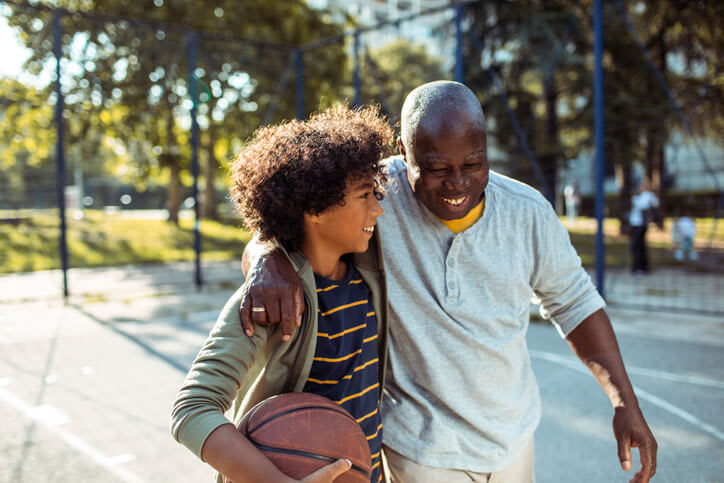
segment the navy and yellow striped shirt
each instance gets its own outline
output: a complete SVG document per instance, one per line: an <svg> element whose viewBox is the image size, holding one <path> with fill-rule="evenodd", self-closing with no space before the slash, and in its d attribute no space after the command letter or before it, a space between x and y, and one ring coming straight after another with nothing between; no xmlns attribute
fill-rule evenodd
<svg viewBox="0 0 724 483"><path fill-rule="evenodd" d="M368 287L352 264L348 264L348 273L344 280L333 280L315 274L319 309L317 343L312 367L303 391L322 395L342 405L360 424L369 441L373 468L371 483L381 482L380 463L380 453L382 441L382 423L378 405L380 392L379 379L378 336L377 320Z"/></svg>

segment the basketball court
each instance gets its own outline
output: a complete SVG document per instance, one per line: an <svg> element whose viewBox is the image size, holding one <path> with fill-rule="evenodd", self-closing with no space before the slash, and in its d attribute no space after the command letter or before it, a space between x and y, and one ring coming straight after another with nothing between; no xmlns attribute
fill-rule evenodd
<svg viewBox="0 0 724 483"><path fill-rule="evenodd" d="M83 271L87 294L81 292L64 307L48 285L46 294L17 303L4 299L0 306L0 401L3 450L0 454L0 482L104 482L209 481L213 473L169 435L170 406L187 370L221 306L241 276L227 265L209 266L207 272L216 274L204 292L196 293L191 283L191 265ZM718 482L724 453L724 414L721 409L724 393L724 324L719 318L701 315L653 313L618 309L613 305L610 312L631 378L648 421L659 442L657 481ZM543 401L543 418L536 436L536 473L538 482L585 481L606 483L631 479L619 469L611 426L611 409L602 391L550 325L534 322L527 338ZM0 277L0 293L8 293L27 284L43 292L41 278L53 279L52 274ZM183 278L188 284L171 283Z"/></svg>

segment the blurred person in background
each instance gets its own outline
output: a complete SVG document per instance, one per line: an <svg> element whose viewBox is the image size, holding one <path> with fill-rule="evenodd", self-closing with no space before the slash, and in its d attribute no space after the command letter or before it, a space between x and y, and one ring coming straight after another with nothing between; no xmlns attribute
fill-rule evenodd
<svg viewBox="0 0 724 483"><path fill-rule="evenodd" d="M580 193L576 181L566 185L563 192L564 196L566 215L568 221L575 221L577 217L581 199Z"/></svg>
<svg viewBox="0 0 724 483"><path fill-rule="evenodd" d="M675 248L674 257L680 261L689 260L694 261L698 259L698 255L694 249L694 241L696 234L696 227L694 219L690 215L690 210L686 210L683 216L679 217L674 223L672 227L672 241Z"/></svg>
<svg viewBox="0 0 724 483"><path fill-rule="evenodd" d="M649 223L653 222L662 227L662 220L659 213L659 200L651 190L648 180L644 178L638 185L631 201L631 210L629 214L629 222L631 229L631 249L632 261L631 272L637 275L648 273L650 270L648 252L646 241L646 235Z"/></svg>

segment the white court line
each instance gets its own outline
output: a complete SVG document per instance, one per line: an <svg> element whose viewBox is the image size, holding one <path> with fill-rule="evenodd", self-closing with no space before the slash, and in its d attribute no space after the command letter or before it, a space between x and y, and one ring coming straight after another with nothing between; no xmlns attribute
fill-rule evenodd
<svg viewBox="0 0 724 483"><path fill-rule="evenodd" d="M119 462L128 461L128 456L121 454L122 458L112 458L105 455L89 443L72 433L51 422L48 418L43 415L45 411L39 411L35 408L27 404L0 386L0 399L6 402L27 417L34 420L46 429L55 434L70 446L89 457L95 462L123 481L130 483L139 483L144 481L141 477L130 471L117 466Z"/></svg>
<svg viewBox="0 0 724 483"><path fill-rule="evenodd" d="M649 369L626 365L626 369L627 373L641 375L665 380L709 387L720 389L724 389L724 381L720 381L701 377L681 375L668 372ZM531 350L530 352L531 356L568 365L571 367L580 365L580 361L571 357L562 356L554 353Z"/></svg>
<svg viewBox="0 0 724 483"><path fill-rule="evenodd" d="M692 414L658 397L643 390L636 386L633 386L635 392L638 397L686 421L721 441L724 441L724 432L713 426L701 420ZM584 374L592 375L588 369L579 361L569 357L561 356L557 354L541 351L530 351L531 357L557 363Z"/></svg>

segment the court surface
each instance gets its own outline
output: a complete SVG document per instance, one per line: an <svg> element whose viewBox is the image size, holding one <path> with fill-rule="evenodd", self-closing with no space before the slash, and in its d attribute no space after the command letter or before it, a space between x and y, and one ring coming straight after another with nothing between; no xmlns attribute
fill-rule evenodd
<svg viewBox="0 0 724 483"><path fill-rule="evenodd" d="M222 305L241 276L228 264L211 267L211 285L199 294L187 283L178 283L191 273L188 265L81 272L88 289L63 306L49 289L43 290L41 279L57 280L55 274L0 277L0 349L0 482L103 482L210 481L213 472L171 438L168 428L170 405L190 363ZM647 419L659 442L658 471L654 482L721 482L724 453L724 321L710 316L623 311L611 306L610 313L629 372ZM611 429L612 410L602 391L549 324L534 322L529 331L528 342L543 401L543 418L536 436L536 473L538 482L625 482L634 474L621 472ZM7 297L8 292L25 290L23 297Z"/></svg>

